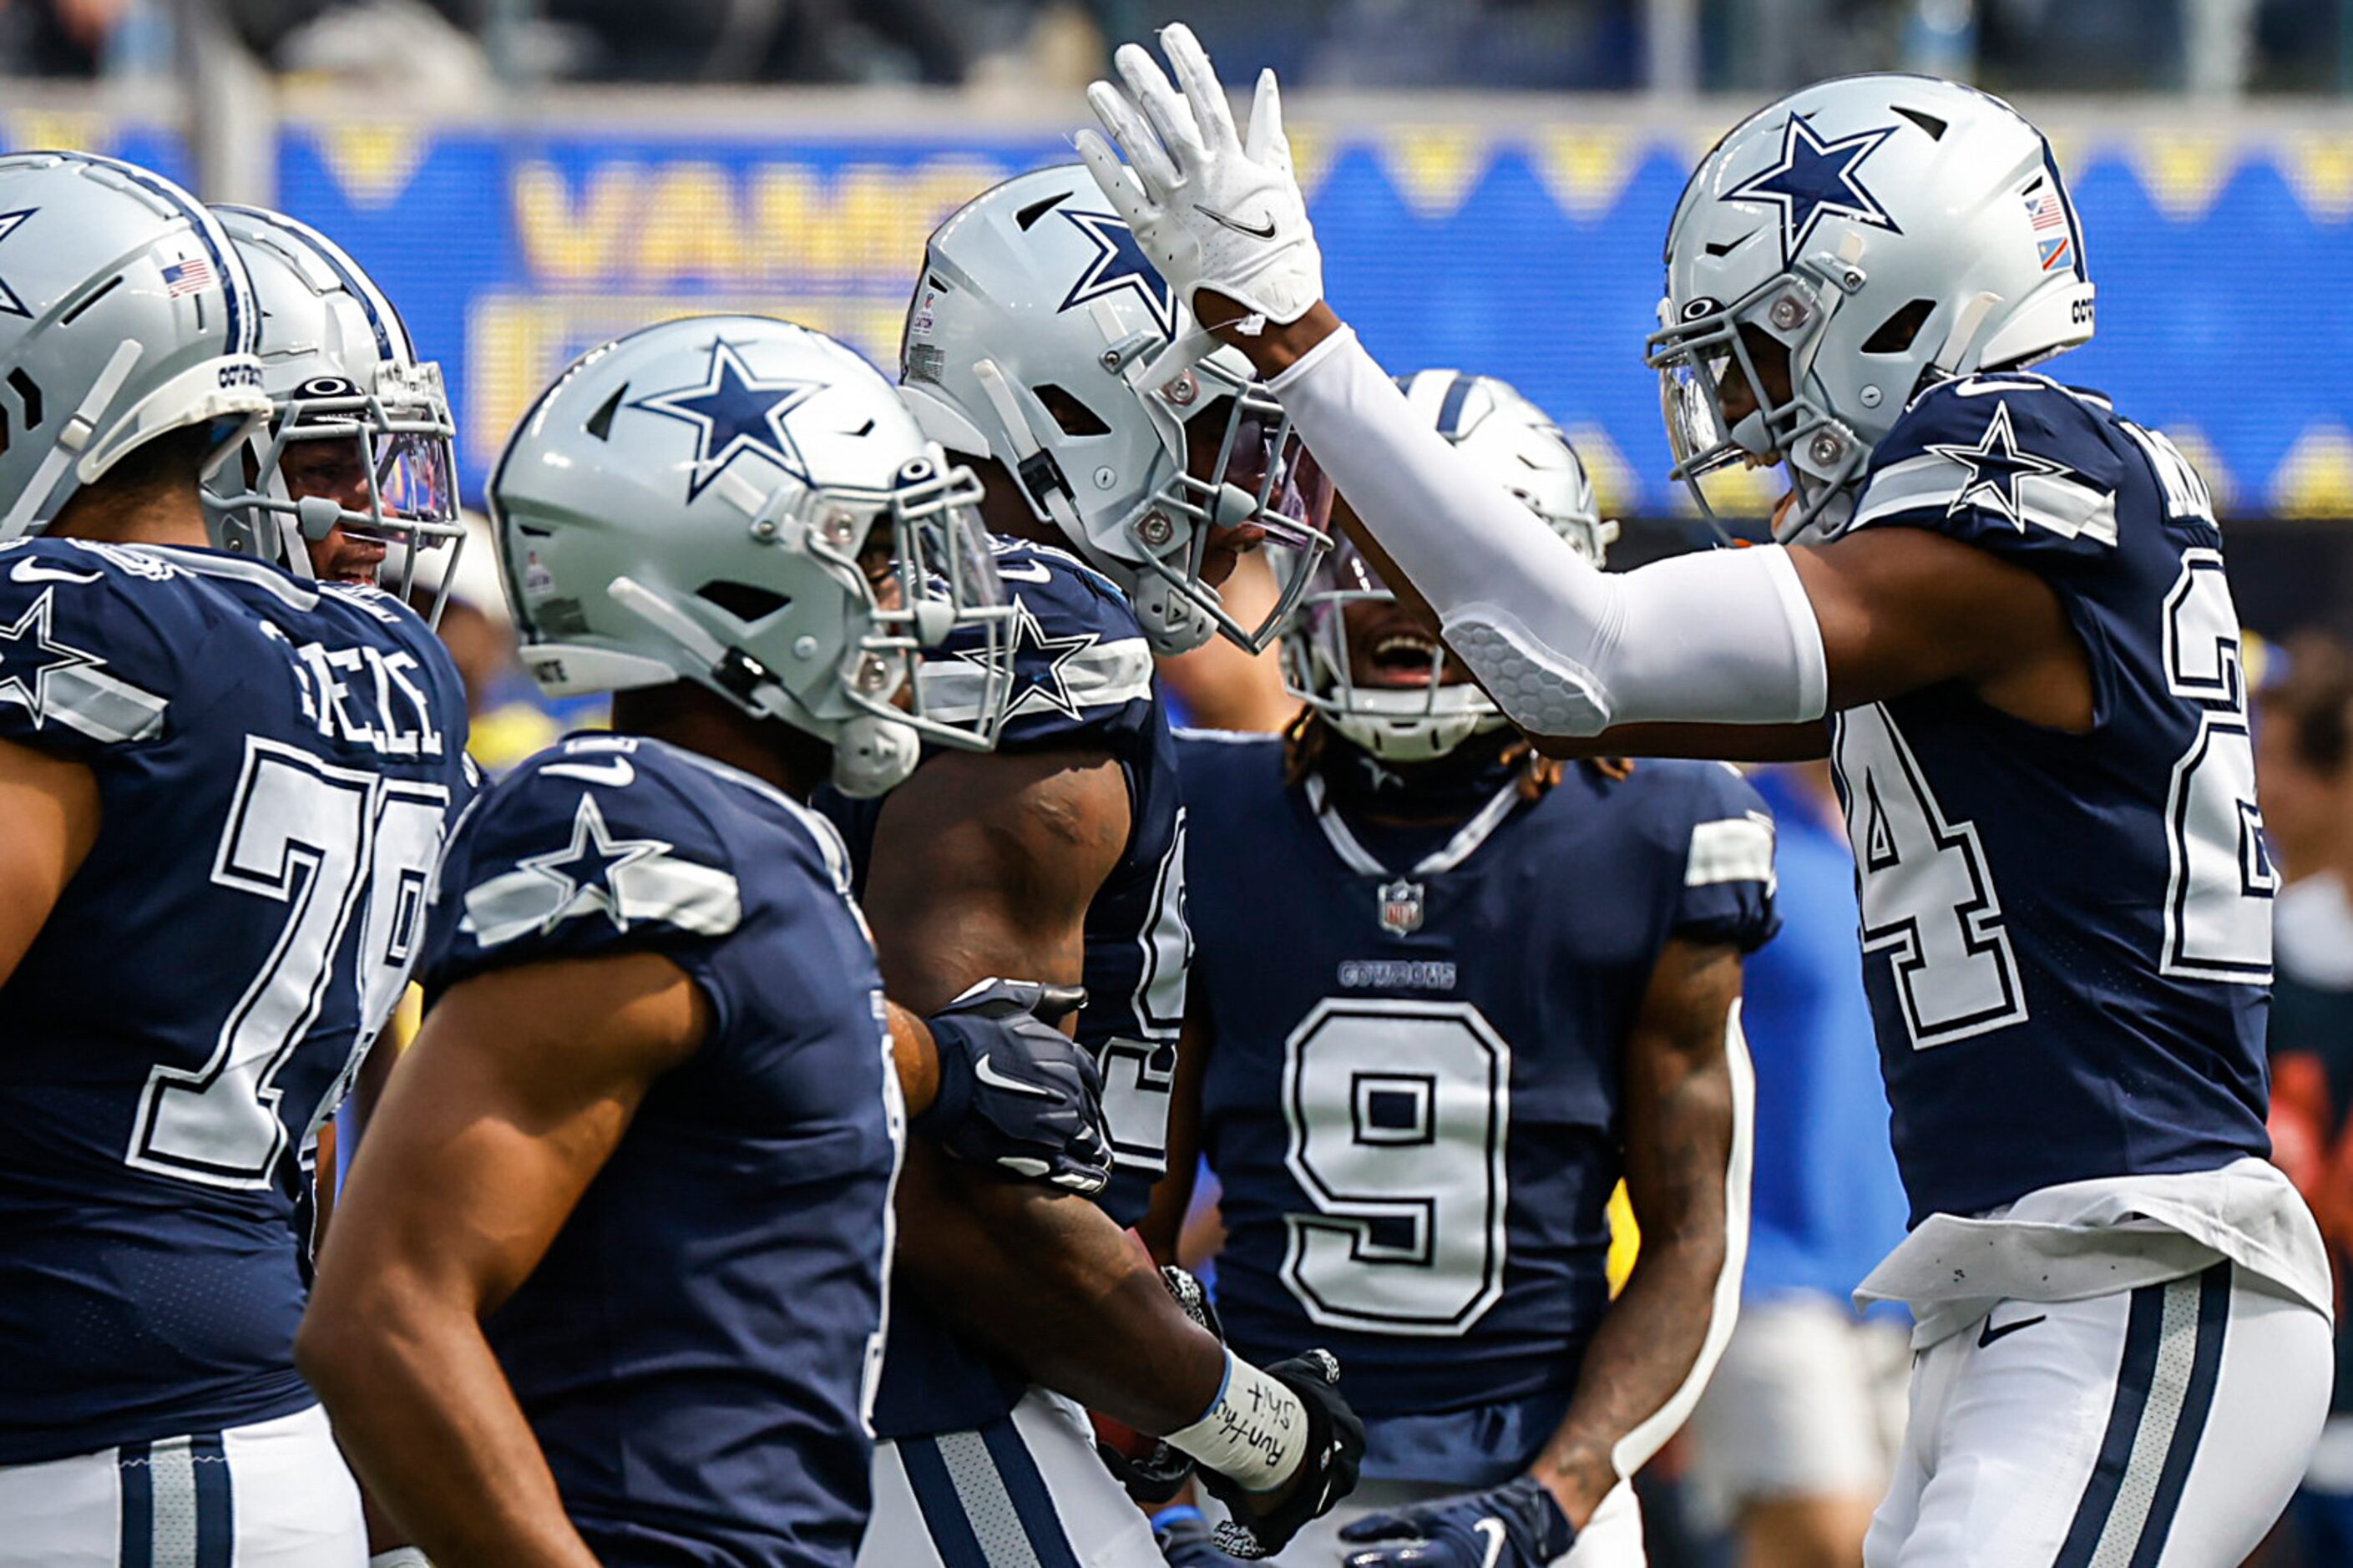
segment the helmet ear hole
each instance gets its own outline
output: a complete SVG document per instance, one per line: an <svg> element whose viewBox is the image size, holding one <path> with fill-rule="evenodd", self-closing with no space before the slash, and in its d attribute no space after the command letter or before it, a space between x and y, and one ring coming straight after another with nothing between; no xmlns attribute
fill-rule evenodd
<svg viewBox="0 0 2353 1568"><path fill-rule="evenodd" d="M1033 394L1065 435L1075 438L1104 436L1110 434L1110 426L1094 410L1058 384L1041 384L1031 388Z"/></svg>
<svg viewBox="0 0 2353 1568"><path fill-rule="evenodd" d="M1902 354L1910 350L1936 309L1936 301L1926 299L1914 299L1897 309L1883 321L1861 347L1861 353L1871 354Z"/></svg>
<svg viewBox="0 0 2353 1568"><path fill-rule="evenodd" d="M748 623L759 620L786 608L791 602L788 596L768 588L738 581L713 580L702 584L696 591L697 596L717 606L741 621Z"/></svg>

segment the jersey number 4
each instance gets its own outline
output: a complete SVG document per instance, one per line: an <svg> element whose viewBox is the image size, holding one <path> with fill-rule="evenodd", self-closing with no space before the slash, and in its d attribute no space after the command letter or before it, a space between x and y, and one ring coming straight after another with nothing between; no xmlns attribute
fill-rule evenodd
<svg viewBox="0 0 2353 1568"><path fill-rule="evenodd" d="M1476 1008L1465 1003L1324 1000L1287 1041L1282 1093L1290 1136L1287 1165L1315 1212L1292 1215L1282 1279L1318 1324L1393 1334L1456 1335L1480 1320L1502 1294L1506 1248L1506 1130L1509 1119L1510 1047Z"/></svg>
<svg viewBox="0 0 2353 1568"><path fill-rule="evenodd" d="M440 845L448 800L446 789L333 766L292 747L249 736L241 776L217 848L212 882L286 906L285 921L271 953L224 1020L211 1058L197 1070L159 1065L150 1073L126 1159L136 1168L216 1187L266 1187L297 1122L305 1140L332 1107L342 1087L396 1002L415 959L427 883ZM276 1079L331 1003L333 985L353 983L343 960L354 916L359 925L357 970L356 1035L315 1103L287 1107Z"/></svg>
<svg viewBox="0 0 2353 1568"><path fill-rule="evenodd" d="M2028 1016L2018 965L1976 829L1970 822L1948 819L1912 750L1883 705L1848 710L1837 721L1834 757L1845 790L1850 839L1858 859L1862 945L1865 954L1888 952L1911 1042L1916 1050L1941 1046L2022 1022Z"/></svg>

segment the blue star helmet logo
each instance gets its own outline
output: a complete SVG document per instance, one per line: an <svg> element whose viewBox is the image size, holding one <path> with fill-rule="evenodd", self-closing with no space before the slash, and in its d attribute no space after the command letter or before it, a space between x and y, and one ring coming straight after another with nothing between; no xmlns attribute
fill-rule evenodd
<svg viewBox="0 0 2353 1568"><path fill-rule="evenodd" d="M1098 248L1058 309L1059 313L1124 290L1132 291L1145 306L1166 337L1176 336L1176 304L1175 291L1140 248L1127 222L1109 214L1066 212L1060 215L1078 227Z"/></svg>
<svg viewBox="0 0 2353 1568"><path fill-rule="evenodd" d="M1780 162L1725 194L1722 200L1772 204L1780 209L1782 258L1785 268L1798 257L1823 216L1843 217L1896 233L1902 232L1873 194L1857 176L1858 166L1899 129L1892 126L1860 132L1826 143L1804 119L1792 114L1786 126Z"/></svg>
<svg viewBox="0 0 2353 1568"><path fill-rule="evenodd" d="M0 279L0 314L29 318L32 313L16 292L4 279ZM24 209L0 214L0 241L5 241L39 209Z"/></svg>
<svg viewBox="0 0 2353 1568"><path fill-rule="evenodd" d="M690 504L741 455L755 452L805 484L810 476L786 424L786 416L824 388L824 383L790 378L768 380L754 375L736 347L721 341L712 343L710 363L702 383L637 398L628 406L687 423L697 428L698 445L687 498Z"/></svg>
<svg viewBox="0 0 2353 1568"><path fill-rule="evenodd" d="M2018 531L2024 532L2026 518L2019 489L2021 479L2031 477L2075 478L2075 471L2070 466L2020 449L2006 400L2000 401L1979 442L1974 447L1957 443L1926 443L1925 452L1968 468L1968 478L1947 504L1947 515L1956 514L1968 506L1978 505L2004 516Z"/></svg>

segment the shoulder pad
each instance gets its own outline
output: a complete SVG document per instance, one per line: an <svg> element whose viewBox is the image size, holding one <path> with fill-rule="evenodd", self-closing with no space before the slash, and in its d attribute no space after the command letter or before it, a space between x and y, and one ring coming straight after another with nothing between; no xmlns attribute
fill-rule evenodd
<svg viewBox="0 0 2353 1568"><path fill-rule="evenodd" d="M1849 529L1898 520L1999 550L2111 547L2117 542L2116 494L2125 478L2125 458L2105 402L2075 393L2042 377L2023 373L1962 377L1938 384L1919 395L1876 448Z"/></svg>
<svg viewBox="0 0 2353 1568"><path fill-rule="evenodd" d="M744 900L731 855L697 797L718 784L681 765L665 749L628 737L582 737L536 755L484 793L463 822L438 889L457 944L486 956L512 948L519 961L649 943L656 936L720 937L737 928Z"/></svg>
<svg viewBox="0 0 2353 1568"><path fill-rule="evenodd" d="M206 606L168 562L130 548L64 540L27 539L0 546L0 736L72 755L152 739L162 733L170 702L179 690L182 654L201 643L212 620Z"/></svg>
<svg viewBox="0 0 2353 1568"><path fill-rule="evenodd" d="M1134 723L1133 705L1153 700L1155 664L1130 605L1109 581L1059 551L1029 544L1000 553L997 566L1013 609L1000 658L1011 660L1011 688L1002 747L1065 742L1083 731ZM927 702L936 710L953 710L974 701L981 681L976 653L959 652L972 638L954 638L943 653L927 660L921 674Z"/></svg>

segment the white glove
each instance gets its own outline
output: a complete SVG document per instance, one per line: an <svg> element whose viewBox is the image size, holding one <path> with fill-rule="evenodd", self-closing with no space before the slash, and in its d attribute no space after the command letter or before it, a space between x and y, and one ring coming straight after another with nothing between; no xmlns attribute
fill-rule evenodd
<svg viewBox="0 0 2353 1568"><path fill-rule="evenodd" d="M1126 163L1092 129L1078 132L1077 150L1141 247L1198 317L1195 291L1208 288L1276 324L1294 321L1323 296L1322 264L1282 125L1279 89L1271 69L1259 76L1247 136L1238 137L1223 89L1196 36L1180 22L1162 30L1160 40L1183 90L1181 97L1147 52L1133 43L1121 47L1113 59L1127 91L1099 80L1089 89L1088 100Z"/></svg>

